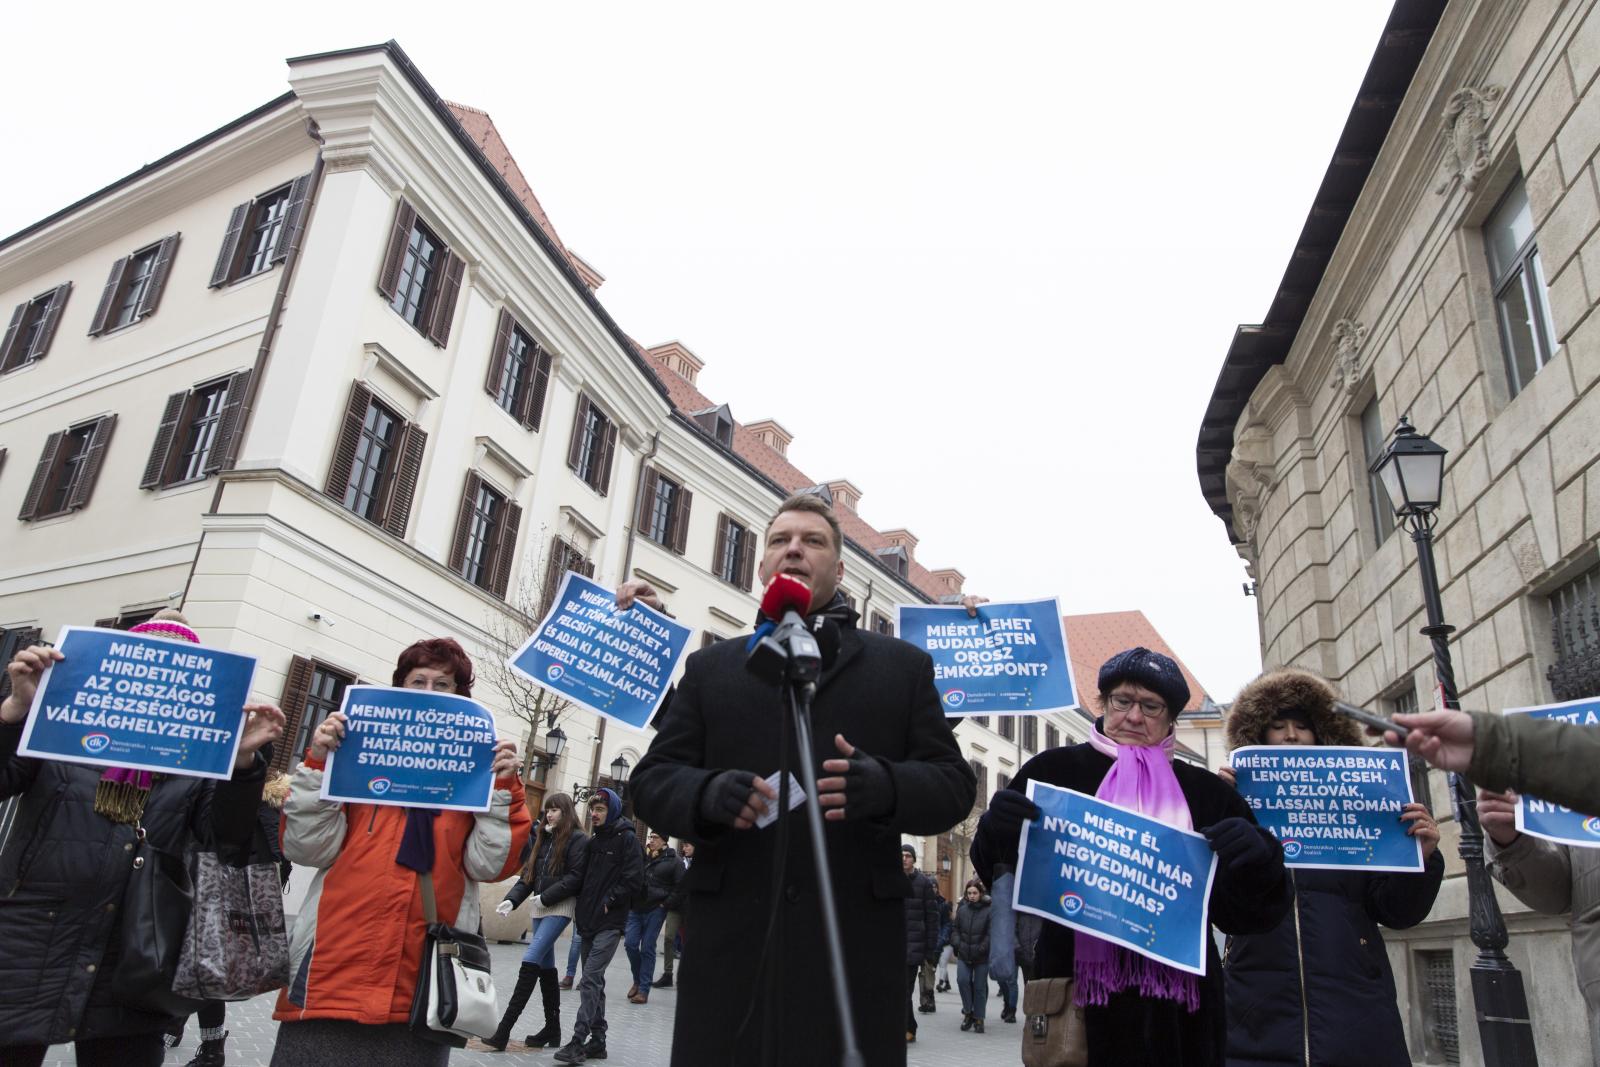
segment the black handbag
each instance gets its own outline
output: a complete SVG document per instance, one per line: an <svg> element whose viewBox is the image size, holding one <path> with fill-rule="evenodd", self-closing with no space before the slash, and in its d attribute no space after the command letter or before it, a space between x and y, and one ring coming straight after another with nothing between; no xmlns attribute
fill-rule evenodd
<svg viewBox="0 0 1600 1067"><path fill-rule="evenodd" d="M417 983L409 1016L409 1028L414 1035L428 1042L457 1048L464 1047L469 1037L487 1038L495 1032L498 1020L489 952L484 937L439 922L431 873L420 876L426 930Z"/></svg>
<svg viewBox="0 0 1600 1067"><path fill-rule="evenodd" d="M120 951L111 982L112 995L123 1005L140 1011L172 1017L185 1016L198 1010L203 1002L174 994L172 987L189 922L192 903L192 884L184 858L152 846L142 825L135 823L136 845L132 854L130 876L124 892L119 938Z"/></svg>

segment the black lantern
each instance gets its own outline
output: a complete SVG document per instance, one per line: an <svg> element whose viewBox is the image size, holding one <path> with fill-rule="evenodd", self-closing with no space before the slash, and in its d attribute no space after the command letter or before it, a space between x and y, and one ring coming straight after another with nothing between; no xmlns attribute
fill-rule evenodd
<svg viewBox="0 0 1600 1067"><path fill-rule="evenodd" d="M565 734L557 724L549 729L546 736L545 747L548 757L549 764L553 766L559 761L567 739Z"/></svg>
<svg viewBox="0 0 1600 1067"><path fill-rule="evenodd" d="M1389 445L1368 471L1378 474L1396 514L1402 516L1430 515L1438 506L1441 498L1444 463L1447 451L1425 435L1417 433L1406 417L1402 416Z"/></svg>
<svg viewBox="0 0 1600 1067"><path fill-rule="evenodd" d="M619 754L610 766L610 775L613 782L618 785L623 785L627 782L630 766L625 756Z"/></svg>

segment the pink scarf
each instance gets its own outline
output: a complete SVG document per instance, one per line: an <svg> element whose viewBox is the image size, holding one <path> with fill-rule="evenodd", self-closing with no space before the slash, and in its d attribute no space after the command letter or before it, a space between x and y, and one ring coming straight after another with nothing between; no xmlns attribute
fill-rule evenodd
<svg viewBox="0 0 1600 1067"><path fill-rule="evenodd" d="M1170 826L1193 830L1192 818L1170 763L1176 742L1171 733L1157 746L1122 745L1105 736L1097 725L1089 734L1089 744L1115 761L1096 792L1097 799L1123 806ZM1192 1013L1199 1009L1198 978L1085 933L1075 931L1076 1002L1081 1005L1105 1006L1113 993L1136 988L1141 995L1176 1000Z"/></svg>

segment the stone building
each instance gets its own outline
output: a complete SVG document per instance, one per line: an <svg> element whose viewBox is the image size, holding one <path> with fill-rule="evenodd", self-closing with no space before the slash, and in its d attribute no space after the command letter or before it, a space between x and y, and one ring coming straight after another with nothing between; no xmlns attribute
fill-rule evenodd
<svg viewBox="0 0 1600 1067"><path fill-rule="evenodd" d="M1591 1L1399 0L1384 30L1266 319L1237 329L1206 411L1196 451L1201 489L1256 580L1263 663L1301 665L1331 678L1350 700L1391 712L1433 705L1433 673L1415 551L1368 470L1402 415L1450 451L1436 534L1439 574L1463 707L1500 709L1600 693L1596 539L1600 529L1600 318L1592 313L1600 293L1600 201L1593 153L1600 144L1600 14ZM1467 938L1466 892L1453 822L1444 825L1449 875L1431 919L1415 930L1387 935L1415 1061L1480 1063L1467 968L1477 952ZM1533 915L1501 893L1512 936L1510 955L1523 974L1543 1063L1584 1063L1589 1047L1564 918ZM1440 815L1450 810L1440 775L1425 784Z"/></svg>

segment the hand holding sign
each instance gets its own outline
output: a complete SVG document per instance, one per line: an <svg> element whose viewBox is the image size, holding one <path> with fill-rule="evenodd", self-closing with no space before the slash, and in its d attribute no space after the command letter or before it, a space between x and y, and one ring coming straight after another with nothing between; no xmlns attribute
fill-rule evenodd
<svg viewBox="0 0 1600 1067"><path fill-rule="evenodd" d="M498 779L513 775L518 769L518 762L516 742L508 738L498 740L493 749L494 755L491 770L494 778Z"/></svg>
<svg viewBox="0 0 1600 1067"><path fill-rule="evenodd" d="M1477 809L1481 827L1497 846L1504 848L1513 843L1519 834L1516 824L1516 810L1519 796L1513 789L1502 793L1491 792L1480 788L1477 793Z"/></svg>
<svg viewBox="0 0 1600 1067"><path fill-rule="evenodd" d="M1415 838L1421 845L1424 865L1435 850L1440 839L1440 833L1436 822L1423 804L1415 802L1405 804L1399 819L1408 824L1407 834Z"/></svg>
<svg viewBox="0 0 1600 1067"><path fill-rule="evenodd" d="M12 724L24 721L33 702L40 677L51 664L64 658L60 651L45 645L36 645L18 651L6 669L12 683L11 692L0 706L0 722Z"/></svg>
<svg viewBox="0 0 1600 1067"><path fill-rule="evenodd" d="M281 739L287 718L276 705L263 703L259 704L244 704L246 721L234 765L235 770L245 769L251 764L256 752L268 744Z"/></svg>
<svg viewBox="0 0 1600 1067"><path fill-rule="evenodd" d="M331 752L338 748L346 733L346 717L343 711L336 711L330 713L317 728L313 735L310 751L312 758L325 762Z"/></svg>

